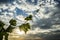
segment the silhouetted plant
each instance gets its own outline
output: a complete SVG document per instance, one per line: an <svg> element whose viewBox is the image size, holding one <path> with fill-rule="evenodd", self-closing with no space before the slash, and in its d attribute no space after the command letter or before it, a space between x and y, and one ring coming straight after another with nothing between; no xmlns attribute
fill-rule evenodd
<svg viewBox="0 0 60 40"><path fill-rule="evenodd" d="M4 32L3 28L4 24L5 25L1 20L0 22L0 40L4 39L3 38L3 30Z"/></svg>
<svg viewBox="0 0 60 40"><path fill-rule="evenodd" d="M19 29L25 32L25 35L26 33L30 28L30 24L28 23L24 24L23 24L19 26Z"/></svg>
<svg viewBox="0 0 60 40"><path fill-rule="evenodd" d="M29 15L29 16L25 18L26 22L23 24L19 26L20 30L23 30L25 33L25 35L30 28L30 24L28 23L27 22L27 21L31 20L32 20L32 15Z"/></svg>
<svg viewBox="0 0 60 40"><path fill-rule="evenodd" d="M16 26L16 20L12 19L9 21L10 24L8 28L7 28L5 32L6 32L5 35L5 40L9 40L8 39L9 34L7 33L11 33L15 27L11 27L13 26Z"/></svg>
<svg viewBox="0 0 60 40"><path fill-rule="evenodd" d="M32 20L32 15L30 15L24 19L27 21Z"/></svg>
<svg viewBox="0 0 60 40"><path fill-rule="evenodd" d="M9 33L11 33L15 27L12 26L16 26L16 20L12 19L9 21L10 24L8 28L6 29L3 28L5 24L1 21L0 22L0 40L3 40L3 36L5 36L5 40L8 40ZM26 35L27 32L30 28L30 24L28 23L27 22L28 21L31 20L32 20L32 15L30 15L24 19L26 20L26 21L25 23L19 26L19 29L24 31Z"/></svg>
<svg viewBox="0 0 60 40"><path fill-rule="evenodd" d="M11 27L14 26L16 26L16 20L12 19L9 21L10 24L8 28L6 29L3 28L3 27L5 24L4 23L0 21L0 40L3 40L3 36L5 36L5 40L8 40L9 32L10 34L15 27Z"/></svg>

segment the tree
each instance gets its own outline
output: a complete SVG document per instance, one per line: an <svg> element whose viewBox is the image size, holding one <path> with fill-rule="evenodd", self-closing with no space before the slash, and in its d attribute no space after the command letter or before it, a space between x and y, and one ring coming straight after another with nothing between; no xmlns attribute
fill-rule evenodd
<svg viewBox="0 0 60 40"><path fill-rule="evenodd" d="M28 23L24 24L23 24L19 26L19 29L24 31L25 33L26 35L26 33L30 28L30 24Z"/></svg>
<svg viewBox="0 0 60 40"><path fill-rule="evenodd" d="M32 20L32 15L30 15L24 19L27 21Z"/></svg>
<svg viewBox="0 0 60 40"><path fill-rule="evenodd" d="M8 28L6 29L4 29L4 25L5 25L1 20L0 23L0 40L3 40L3 36L5 36L5 40L8 40L9 32L10 34L15 27L12 26L16 26L16 20L15 19L11 19L9 22L10 24ZM20 30L23 30L25 33L25 35L30 28L30 24L26 21L32 20L32 15L30 15L24 19L27 20L25 21L27 22L19 26Z"/></svg>
<svg viewBox="0 0 60 40"><path fill-rule="evenodd" d="M34 10L37 12L39 12L39 9L36 9L38 10Z"/></svg>
<svg viewBox="0 0 60 40"><path fill-rule="evenodd" d="M9 27L5 30L5 40L8 40L9 33L8 35L9 32L10 34L15 27L11 27L14 26L16 26L16 20L12 19L8 22L10 23Z"/></svg>
<svg viewBox="0 0 60 40"><path fill-rule="evenodd" d="M4 39L3 38L3 26L5 25L1 20L0 23L0 40Z"/></svg>
<svg viewBox="0 0 60 40"><path fill-rule="evenodd" d="M19 26L19 29L24 31L26 35L27 31L30 29L30 25L31 24L27 23L27 21L31 20L32 20L32 15L29 15L29 16L25 18L26 22L23 24Z"/></svg>
<svg viewBox="0 0 60 40"><path fill-rule="evenodd" d="M0 31L1 29L0 34L0 40L4 39L3 38L3 36L5 36L5 40L8 40L9 32L10 34L15 27L11 27L14 26L16 26L16 20L12 19L9 21L10 24L8 28L6 29L3 28L3 27L5 24L4 23L0 21Z"/></svg>

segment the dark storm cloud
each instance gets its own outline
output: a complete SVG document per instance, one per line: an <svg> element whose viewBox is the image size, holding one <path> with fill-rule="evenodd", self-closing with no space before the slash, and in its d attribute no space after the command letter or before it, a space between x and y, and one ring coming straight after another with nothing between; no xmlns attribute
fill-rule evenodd
<svg viewBox="0 0 60 40"><path fill-rule="evenodd" d="M13 2L15 0L0 0L0 3L6 3Z"/></svg>

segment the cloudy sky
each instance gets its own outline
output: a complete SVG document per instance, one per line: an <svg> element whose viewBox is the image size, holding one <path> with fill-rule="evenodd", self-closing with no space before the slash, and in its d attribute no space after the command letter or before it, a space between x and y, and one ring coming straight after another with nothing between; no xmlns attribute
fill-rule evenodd
<svg viewBox="0 0 60 40"><path fill-rule="evenodd" d="M59 32L60 34L60 0L0 0L0 20L4 22L6 25L4 26L5 30L7 28L9 24L9 20L13 18L17 20L17 26L20 25L25 22L24 18L31 14L32 16L33 14L33 20L29 22L31 25L31 30L28 31L27 36L31 36L38 37L47 38L48 39L50 37L53 38L52 36L56 36L56 38L60 38L60 36L57 35L60 35ZM14 29L17 30L18 30L18 28ZM39 10L38 12L36 11ZM16 30L15 32L17 32ZM20 32L20 34L21 34L21 33ZM48 37L48 36L49 36L49 37Z"/></svg>

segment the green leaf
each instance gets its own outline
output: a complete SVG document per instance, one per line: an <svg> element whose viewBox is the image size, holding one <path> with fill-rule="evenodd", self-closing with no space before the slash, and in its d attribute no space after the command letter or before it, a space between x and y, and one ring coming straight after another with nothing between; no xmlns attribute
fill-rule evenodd
<svg viewBox="0 0 60 40"><path fill-rule="evenodd" d="M29 21L27 20L32 20L32 15L30 15L24 19L26 20Z"/></svg>
<svg viewBox="0 0 60 40"><path fill-rule="evenodd" d="M30 24L28 23L24 24L23 24L19 26L19 29L24 31L26 33L30 28Z"/></svg>
<svg viewBox="0 0 60 40"><path fill-rule="evenodd" d="M37 9L36 12L39 12L39 9Z"/></svg>
<svg viewBox="0 0 60 40"><path fill-rule="evenodd" d="M0 22L0 30L2 30L2 29L5 24L1 21Z"/></svg>
<svg viewBox="0 0 60 40"><path fill-rule="evenodd" d="M16 20L12 19L9 21L10 25L16 26Z"/></svg>
<svg viewBox="0 0 60 40"><path fill-rule="evenodd" d="M10 32L11 33L15 27L12 27L10 24L9 26L6 30L6 32Z"/></svg>
<svg viewBox="0 0 60 40"><path fill-rule="evenodd" d="M1 20L0 23L0 27L3 27L5 25Z"/></svg>

